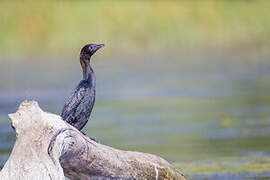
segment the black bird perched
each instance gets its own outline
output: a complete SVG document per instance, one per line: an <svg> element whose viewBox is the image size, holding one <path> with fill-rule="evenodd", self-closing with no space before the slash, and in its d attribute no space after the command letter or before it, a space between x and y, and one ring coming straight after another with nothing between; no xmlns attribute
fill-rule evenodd
<svg viewBox="0 0 270 180"><path fill-rule="evenodd" d="M69 98L66 102L64 106L61 115L62 119L67 122L79 130L81 130L86 124L89 118L93 108L95 101L95 86L96 81L95 74L91 66L90 65L90 60L92 55L99 49L105 45L103 44L98 45L96 44L87 44L81 49L80 56L80 63L82 68L83 74L83 78L78 85L74 90Z"/></svg>

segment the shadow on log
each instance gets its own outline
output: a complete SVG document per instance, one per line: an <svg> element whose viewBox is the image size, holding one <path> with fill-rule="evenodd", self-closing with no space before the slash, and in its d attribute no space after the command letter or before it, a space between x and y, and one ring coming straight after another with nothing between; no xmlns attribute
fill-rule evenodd
<svg viewBox="0 0 270 180"><path fill-rule="evenodd" d="M81 132L62 120L60 116L42 111L36 101L24 101L20 106L17 112L9 115L16 132L17 139L10 156L0 173L0 180L38 179L43 180L64 180L65 176L72 180L123 180L183 180L187 178L165 160L157 156L145 153L118 150L105 145L100 144L83 135Z"/></svg>

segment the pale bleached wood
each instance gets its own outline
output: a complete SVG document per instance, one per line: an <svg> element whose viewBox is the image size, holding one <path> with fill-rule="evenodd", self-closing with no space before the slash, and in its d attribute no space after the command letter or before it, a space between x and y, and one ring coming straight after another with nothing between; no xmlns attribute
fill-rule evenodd
<svg viewBox="0 0 270 180"><path fill-rule="evenodd" d="M139 180L182 180L186 179L184 176L165 160L157 156L145 153L118 150L105 145L100 144L92 140L85 136L79 131L62 120L60 116L48 113L41 110L36 101L24 101L20 106L17 112L9 115L16 132L17 139L10 156L0 173L0 180L30 180L34 179L47 180L60 180L65 179L65 176L72 180L96 180L94 179L105 180L130 180L134 179Z"/></svg>

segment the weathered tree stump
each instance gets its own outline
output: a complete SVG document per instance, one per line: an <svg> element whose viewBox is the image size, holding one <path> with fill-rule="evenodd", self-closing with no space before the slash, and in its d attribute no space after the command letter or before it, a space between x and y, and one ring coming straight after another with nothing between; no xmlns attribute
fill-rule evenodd
<svg viewBox="0 0 270 180"><path fill-rule="evenodd" d="M85 136L79 131L67 123L62 120L60 116L42 111L36 101L24 101L20 106L17 112L9 115L16 132L17 139L11 154L8 160L0 173L0 180L30 180L34 179L47 180L64 180L65 176L72 180L93 180L98 179L103 180L136 180L185 180L185 176L178 171L165 160L157 156L145 153L118 150L98 143Z"/></svg>

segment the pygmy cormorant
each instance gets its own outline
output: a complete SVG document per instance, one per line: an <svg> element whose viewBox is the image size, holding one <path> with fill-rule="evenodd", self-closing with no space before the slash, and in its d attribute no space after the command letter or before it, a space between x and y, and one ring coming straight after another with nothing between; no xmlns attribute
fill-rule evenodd
<svg viewBox="0 0 270 180"><path fill-rule="evenodd" d="M62 119L70 124L79 130L81 130L86 124L89 118L93 108L95 101L95 86L96 81L95 74L91 66L90 65L90 60L93 54L99 49L105 45L101 44L99 45L95 44L86 44L82 49L80 53L80 63L82 68L83 74L83 78L78 85L74 90L71 95L66 102L63 108L61 115Z"/></svg>

